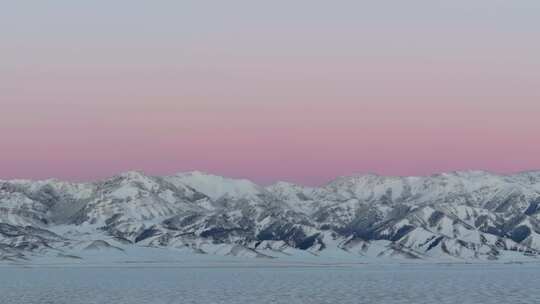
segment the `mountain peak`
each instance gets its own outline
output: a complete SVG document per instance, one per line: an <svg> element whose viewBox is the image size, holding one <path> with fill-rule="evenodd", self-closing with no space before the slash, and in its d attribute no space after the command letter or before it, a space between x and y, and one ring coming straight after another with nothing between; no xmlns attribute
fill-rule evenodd
<svg viewBox="0 0 540 304"><path fill-rule="evenodd" d="M129 179L136 179L149 177L141 170L132 170L124 172L123 172L116 176Z"/></svg>
<svg viewBox="0 0 540 304"><path fill-rule="evenodd" d="M241 197L254 197L265 191L262 187L246 179L237 179L220 176L198 171L190 171L192 172L178 173L173 178L177 181L182 183L214 199L220 198L224 196Z"/></svg>

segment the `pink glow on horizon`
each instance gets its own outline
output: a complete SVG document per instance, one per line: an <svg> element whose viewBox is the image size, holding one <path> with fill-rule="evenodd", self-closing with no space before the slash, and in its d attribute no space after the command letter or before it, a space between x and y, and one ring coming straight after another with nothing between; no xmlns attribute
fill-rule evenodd
<svg viewBox="0 0 540 304"><path fill-rule="evenodd" d="M506 172L539 168L540 143L534 140L534 130L540 130L540 121L536 119L537 105L532 105L514 113L501 106L489 114L484 107L467 107L463 105L448 107L416 103L394 104L394 110L368 103L341 105L332 104L315 106L303 105L285 105L263 110L182 113L183 102L178 102L177 112L169 110L156 114L132 113L127 115L71 112L50 114L42 119L34 117L3 134L3 157L0 161L3 177L47 178L52 177L85 180L112 175L125 170L141 169L151 174L171 174L179 171L200 170L238 177L246 177L265 183L281 179L317 185L336 176L365 172L373 172L390 175L421 175L444 171L467 169L482 169Z"/></svg>

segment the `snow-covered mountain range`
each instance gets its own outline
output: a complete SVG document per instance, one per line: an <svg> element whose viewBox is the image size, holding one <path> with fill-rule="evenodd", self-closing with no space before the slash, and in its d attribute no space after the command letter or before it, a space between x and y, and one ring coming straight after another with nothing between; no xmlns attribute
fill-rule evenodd
<svg viewBox="0 0 540 304"><path fill-rule="evenodd" d="M329 256L359 259L392 258L418 260L493 260L536 259L540 252L540 172L527 172L511 175L499 175L481 171L465 171L421 177L388 177L370 174L339 178L321 187L307 187L284 182L265 187L246 180L232 179L199 172L192 172L163 177L149 176L139 172L128 172L102 181L87 183L73 183L54 180L35 181L23 180L0 181L0 261L30 261L44 256L62 259L84 259L86 255L106 256L113 251L128 256L131 249L165 249L170 253L210 254L270 258L298 256L322 257Z"/></svg>

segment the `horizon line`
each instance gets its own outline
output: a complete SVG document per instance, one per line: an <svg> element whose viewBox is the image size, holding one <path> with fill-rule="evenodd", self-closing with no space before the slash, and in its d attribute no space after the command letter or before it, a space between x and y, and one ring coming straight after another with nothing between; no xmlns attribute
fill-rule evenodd
<svg viewBox="0 0 540 304"><path fill-rule="evenodd" d="M56 181L77 184L97 183L98 182L111 179L132 173L137 173L147 177L171 177L190 174L198 174L219 177L227 179L241 181L241 180L248 181L256 185L265 187L274 185L280 183L286 183L308 187L317 187L327 185L339 179L369 176L374 176L388 178L423 178L434 177L445 174L485 173L492 176L505 177L515 176L530 173L540 173L540 169L536 169L520 170L512 172L498 172L482 169L468 169L460 170L440 171L429 174L417 175L387 175L374 172L361 172L349 174L338 175L318 185L308 185L301 183L288 181L284 179L279 179L269 183L265 184L254 181L248 177L231 176L200 170L179 171L172 174L149 174L141 169L130 170L122 171L117 174L85 180L72 180L54 177L44 178L10 178L6 179L0 178L0 182L13 182L18 181L39 182Z"/></svg>

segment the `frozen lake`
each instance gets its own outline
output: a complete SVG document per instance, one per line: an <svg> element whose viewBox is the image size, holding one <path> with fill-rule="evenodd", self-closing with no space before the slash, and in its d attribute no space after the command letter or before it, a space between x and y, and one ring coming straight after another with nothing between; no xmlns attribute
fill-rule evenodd
<svg viewBox="0 0 540 304"><path fill-rule="evenodd" d="M455 265L394 265L316 266L302 267L256 266L244 267L235 265L206 267L199 266L187 267L172 266L150 267L0 267L0 303L19 304L67 304L124 303L134 304L145 303L356 303L457 303L461 304L498 303L540 303L540 290L538 286L540 275L540 264L525 264Z"/></svg>

